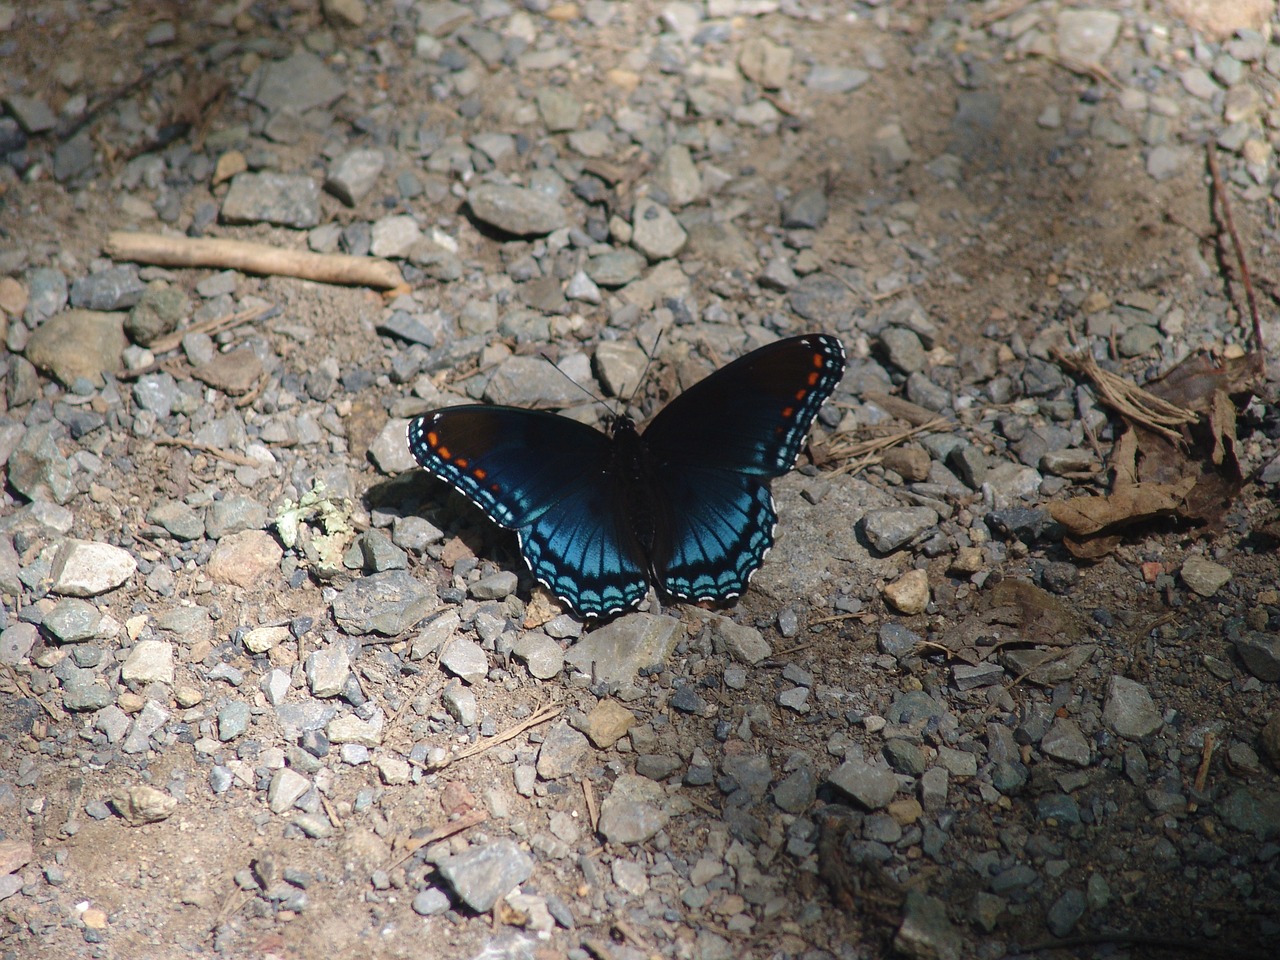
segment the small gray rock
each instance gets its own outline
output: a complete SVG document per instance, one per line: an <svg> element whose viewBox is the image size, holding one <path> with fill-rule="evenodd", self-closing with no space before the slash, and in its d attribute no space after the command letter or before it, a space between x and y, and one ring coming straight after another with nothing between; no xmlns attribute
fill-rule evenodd
<svg viewBox="0 0 1280 960"><path fill-rule="evenodd" d="M74 643L89 639L96 635L102 620L101 614L94 605L84 600L75 598L65 598L57 602L45 616L41 625L46 632L59 641L65 643Z"/></svg>
<svg viewBox="0 0 1280 960"><path fill-rule="evenodd" d="M221 741L228 742L242 735L247 731L251 716L249 704L236 700L228 702L217 714L218 730L218 736Z"/></svg>
<svg viewBox="0 0 1280 960"><path fill-rule="evenodd" d="M574 772L580 759L586 754L589 745L586 736L566 724L557 724L549 730L539 752L536 768L539 776L545 780L557 780Z"/></svg>
<svg viewBox="0 0 1280 960"><path fill-rule="evenodd" d="M226 222L233 224L247 224L263 222L299 229L310 229L320 222L319 186L310 177L267 172L263 173L242 172L234 177L222 204L221 215Z"/></svg>
<svg viewBox="0 0 1280 960"><path fill-rule="evenodd" d="M1162 723L1161 715L1146 687L1142 684L1122 676L1113 676L1109 682L1104 706L1103 719L1118 735L1130 739L1139 739L1158 730Z"/></svg>
<svg viewBox="0 0 1280 960"><path fill-rule="evenodd" d="M482 221L516 236L541 236L568 225L565 211L557 199L535 190L507 185L483 184L469 191L468 200L473 214Z"/></svg>
<svg viewBox="0 0 1280 960"><path fill-rule="evenodd" d="M374 187L386 161L381 151L369 149L356 149L343 154L332 163L324 188L349 207L353 207Z"/></svg>
<svg viewBox="0 0 1280 960"><path fill-rule="evenodd" d="M474 847L462 853L448 858L438 865L440 875L452 888L457 896L471 909L479 913L487 912L503 897L531 876L533 871L533 859L510 840L501 840Z"/></svg>
<svg viewBox="0 0 1280 960"><path fill-rule="evenodd" d="M454 637L441 651L440 664L445 670L469 683L476 683L488 674L488 659L483 649L473 641L460 637Z"/></svg>
<svg viewBox="0 0 1280 960"><path fill-rule="evenodd" d="M829 775L828 779L831 784L857 801L868 810L874 810L882 808L890 802L897 790L897 777L890 769L871 765L859 760L848 760Z"/></svg>

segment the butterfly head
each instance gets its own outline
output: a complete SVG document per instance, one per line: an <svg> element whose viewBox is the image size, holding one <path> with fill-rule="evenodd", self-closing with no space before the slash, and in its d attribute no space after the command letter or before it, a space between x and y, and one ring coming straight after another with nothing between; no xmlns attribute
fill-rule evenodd
<svg viewBox="0 0 1280 960"><path fill-rule="evenodd" d="M633 436L638 434L635 423L632 419L624 414L609 413L604 419L605 429L609 436L615 439L624 436Z"/></svg>

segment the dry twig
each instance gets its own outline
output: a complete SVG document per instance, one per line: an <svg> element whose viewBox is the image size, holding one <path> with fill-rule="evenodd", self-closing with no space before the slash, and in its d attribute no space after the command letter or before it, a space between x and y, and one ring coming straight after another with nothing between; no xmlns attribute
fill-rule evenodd
<svg viewBox="0 0 1280 960"><path fill-rule="evenodd" d="M114 231L109 236L104 250L116 259L174 267L198 267L229 268L255 274L288 276L320 282L391 289L405 286L398 266L385 259L284 249L265 244L221 238L192 238L181 236Z"/></svg>
<svg viewBox="0 0 1280 960"><path fill-rule="evenodd" d="M1071 356L1060 350L1055 352L1056 358L1070 369L1082 373L1094 382L1102 400L1127 419L1163 436L1172 443L1183 444L1183 436L1177 428L1196 422L1199 417L1194 412L1165 400L1127 380L1100 368L1092 356L1086 352Z"/></svg>
<svg viewBox="0 0 1280 960"><path fill-rule="evenodd" d="M158 445L179 446L189 450L202 452L239 466L258 467L263 465L259 462L243 455L208 444L190 440L180 437L171 437L162 435L154 438L153 442Z"/></svg>
<svg viewBox="0 0 1280 960"><path fill-rule="evenodd" d="M5 671L10 681L19 692L25 697L33 700L54 720L60 719L59 713L45 701L34 693L26 682L20 677L12 666L5 664Z"/></svg>
<svg viewBox="0 0 1280 960"><path fill-rule="evenodd" d="M487 739L474 744L454 755L434 764L418 764L430 771L437 771L451 764L482 753L496 746L513 739L532 727L539 725L559 715L563 709L562 704L550 704L542 707L532 715L519 723Z"/></svg>
<svg viewBox="0 0 1280 960"><path fill-rule="evenodd" d="M274 310L274 305L248 308L233 314L212 318L194 323L189 326L156 339L147 347L155 354L161 354L179 347L186 336L195 333L204 333L211 336L263 318Z"/></svg>
<svg viewBox="0 0 1280 960"><path fill-rule="evenodd" d="M1229 196L1221 178L1216 156L1216 147L1212 142L1206 145L1207 159L1216 197L1222 214L1222 222L1226 229L1231 240L1245 291L1248 308L1252 324L1253 343L1260 369L1265 373L1265 355L1260 316L1250 272L1241 242L1232 215Z"/></svg>
<svg viewBox="0 0 1280 960"><path fill-rule="evenodd" d="M489 818L485 810L474 809L459 815L458 819L449 822L431 831L422 837L409 839L405 844L407 852L386 867L387 872L407 861L418 850L431 844L450 837L485 822Z"/></svg>
<svg viewBox="0 0 1280 960"><path fill-rule="evenodd" d="M599 814L598 805L595 796L594 789L590 781L584 779L582 782L582 788L585 802L587 807L588 817L593 834L597 830L598 826Z"/></svg>

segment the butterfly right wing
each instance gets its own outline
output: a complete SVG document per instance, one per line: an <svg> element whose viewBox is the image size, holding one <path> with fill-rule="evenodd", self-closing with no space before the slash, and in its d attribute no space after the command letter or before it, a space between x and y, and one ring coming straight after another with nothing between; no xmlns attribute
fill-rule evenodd
<svg viewBox="0 0 1280 960"><path fill-rule="evenodd" d="M411 420L407 437L411 452L422 467L464 495L498 525L510 530L525 527L559 502L581 477L603 469L609 458L609 437L586 425L548 412L489 405L466 405L446 408Z"/></svg>
<svg viewBox="0 0 1280 960"><path fill-rule="evenodd" d="M648 578L615 500L618 494L607 473L612 441L594 428L548 412L487 405L466 405L444 409L412 420L407 431L410 450L422 467L457 490L500 526L518 531L521 552L535 577L581 615L590 617L615 613L638 604L648 590Z"/></svg>

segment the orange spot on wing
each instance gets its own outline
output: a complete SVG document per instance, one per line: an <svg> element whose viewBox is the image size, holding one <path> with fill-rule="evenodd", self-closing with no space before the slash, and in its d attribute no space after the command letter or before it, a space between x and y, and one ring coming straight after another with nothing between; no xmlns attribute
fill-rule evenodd
<svg viewBox="0 0 1280 960"><path fill-rule="evenodd" d="M482 481L487 478L487 471L481 468L474 468L473 475L477 480Z"/></svg>
<svg viewBox="0 0 1280 960"><path fill-rule="evenodd" d="M426 438L428 445L434 448L439 444L439 437L437 433L433 431L426 433Z"/></svg>
<svg viewBox="0 0 1280 960"><path fill-rule="evenodd" d="M455 461L455 465L460 468L465 469L468 465L468 460L464 458L461 458Z"/></svg>
<svg viewBox="0 0 1280 960"><path fill-rule="evenodd" d="M442 459L447 461L452 459L451 455L447 447L439 446L436 450L437 455Z"/></svg>
<svg viewBox="0 0 1280 960"><path fill-rule="evenodd" d="M789 419L793 416L794 412L794 407L786 407L782 412L784 419Z"/></svg>

